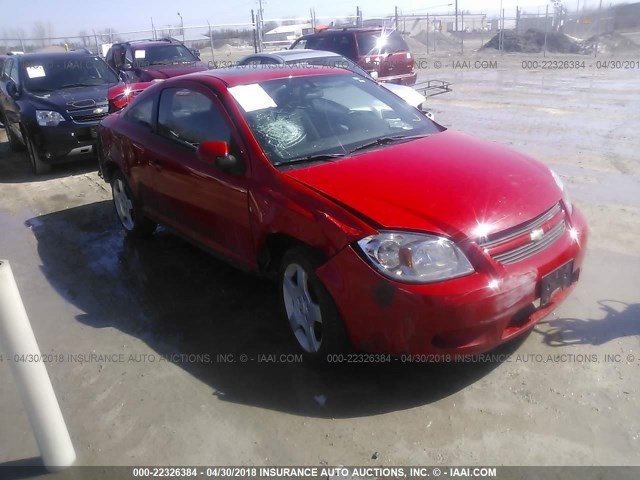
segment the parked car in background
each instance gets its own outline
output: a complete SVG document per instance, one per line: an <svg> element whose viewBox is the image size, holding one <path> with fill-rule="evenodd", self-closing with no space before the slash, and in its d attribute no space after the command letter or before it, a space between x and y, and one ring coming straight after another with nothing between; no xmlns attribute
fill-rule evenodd
<svg viewBox="0 0 640 480"><path fill-rule="evenodd" d="M271 65L290 66L294 65L302 67L307 66L319 66L344 68L369 78L377 80L378 75L376 71L368 72L363 69L350 60L339 54L333 52L327 51L307 49L297 49L293 50L285 50L267 53L257 53L249 55L239 61L239 66L266 65ZM409 86L384 82L379 83L400 97L410 105L421 110L426 97ZM434 115L429 114L432 120Z"/></svg>
<svg viewBox="0 0 640 480"><path fill-rule="evenodd" d="M93 156L99 121L107 115L109 110L108 93L109 89L122 83L114 71L99 57L86 50L60 53L38 53L10 56L5 59L0 78L0 114L12 151L26 147L31 166L36 175L49 170L52 164Z"/></svg>
<svg viewBox="0 0 640 480"><path fill-rule="evenodd" d="M132 41L113 44L108 50L105 58L107 63L130 82L148 82L162 80L180 75L207 70L207 66L199 60L195 53L177 40L168 38L166 39Z"/></svg>
<svg viewBox="0 0 640 480"><path fill-rule="evenodd" d="M417 74L414 69L414 61L408 46L400 34L396 31L379 28L333 28L302 36L293 43L290 49L309 49L331 51L340 54L356 63L367 72L377 72L379 81L409 85L416 84Z"/></svg>
<svg viewBox="0 0 640 480"><path fill-rule="evenodd" d="M529 331L565 299L578 279L584 258L587 229L583 215L573 206L559 177L543 164L502 146L444 129L373 81L342 69L320 68L222 68L171 79L148 88L120 112L109 116L100 123L100 172L111 185L116 214L126 234L136 236L151 235L158 222L243 269L275 276L284 318L304 355L312 362L339 361L339 357L326 357L349 347L378 354L481 353Z"/></svg>
<svg viewBox="0 0 640 480"><path fill-rule="evenodd" d="M5 60L8 58L8 55L0 55L0 79L1 81L1 77ZM0 117L0 128L4 128L3 120L1 116ZM1 89L0 92L0 106L2 103L3 93Z"/></svg>

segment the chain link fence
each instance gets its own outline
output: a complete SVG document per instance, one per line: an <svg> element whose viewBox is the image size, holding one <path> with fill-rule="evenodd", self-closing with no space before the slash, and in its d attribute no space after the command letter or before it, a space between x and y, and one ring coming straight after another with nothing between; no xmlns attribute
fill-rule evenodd
<svg viewBox="0 0 640 480"><path fill-rule="evenodd" d="M146 39L171 38L183 41L190 48L199 50L204 63L236 59L248 53L286 48L299 36L327 27L374 26L397 30L402 33L412 52L419 54L460 53L494 49L500 54L513 51L544 55L548 52L569 53L597 53L608 48L600 43L606 40L610 50L619 47L632 49L638 46L633 35L640 30L640 4L606 8L569 10L560 2L525 9L501 10L498 3L488 12L454 10L451 3L437 7L406 11L396 7L385 16L367 17L360 8L339 17L316 15L315 8L303 15L284 18L271 18L261 10L251 10L238 19L238 23L191 25L150 25L150 29L122 32L111 29L84 31L69 36L28 36L20 29L0 32L0 53L86 48L103 56L111 43ZM630 41L610 38L618 31L622 31ZM570 47L569 42L580 47Z"/></svg>

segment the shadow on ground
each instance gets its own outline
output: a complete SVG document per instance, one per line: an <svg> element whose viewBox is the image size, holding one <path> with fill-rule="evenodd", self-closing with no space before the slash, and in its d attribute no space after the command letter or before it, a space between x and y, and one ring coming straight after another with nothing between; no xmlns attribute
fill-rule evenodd
<svg viewBox="0 0 640 480"><path fill-rule="evenodd" d="M605 313L605 317L601 319L588 319L564 318L539 322L534 331L542 336L543 341L547 346L558 347L574 345L601 345L618 338L630 336L640 336L640 304L630 304L614 300L602 300L597 303Z"/></svg>
<svg viewBox="0 0 640 480"><path fill-rule="evenodd" d="M97 159L90 159L60 164L54 166L50 173L37 176L33 174L26 151L12 152L9 147L4 130L0 128L0 183L15 183L36 182L86 173L97 170Z"/></svg>
<svg viewBox="0 0 640 480"><path fill-rule="evenodd" d="M217 260L173 235L161 231L146 240L129 240L121 233L110 201L102 201L33 218L27 222L36 236L44 275L61 295L84 312L76 320L96 328L113 327L141 339L159 355L209 355L212 360L219 354L233 354L237 362L242 353L255 360L242 364L223 364L219 362L178 362L182 368L212 387L218 396L224 400L303 415L333 418L369 415L413 407L438 400L464 388L490 372L498 364L414 365L401 363L340 366L328 371L315 370L302 363L265 364L256 362L259 354L277 355L296 353L288 328L279 314L275 285L265 279L241 272ZM504 347L505 353L517 349L517 343Z"/></svg>

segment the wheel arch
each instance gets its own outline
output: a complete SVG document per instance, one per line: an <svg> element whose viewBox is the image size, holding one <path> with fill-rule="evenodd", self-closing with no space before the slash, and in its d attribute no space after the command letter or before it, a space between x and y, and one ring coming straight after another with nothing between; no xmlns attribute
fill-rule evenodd
<svg viewBox="0 0 640 480"><path fill-rule="evenodd" d="M301 240L284 233L271 233L266 236L262 245L258 252L258 256L257 261L260 271L270 277L274 277L277 275L282 259L286 252L294 248L302 248L308 251L323 264L328 258L322 250L307 243Z"/></svg>

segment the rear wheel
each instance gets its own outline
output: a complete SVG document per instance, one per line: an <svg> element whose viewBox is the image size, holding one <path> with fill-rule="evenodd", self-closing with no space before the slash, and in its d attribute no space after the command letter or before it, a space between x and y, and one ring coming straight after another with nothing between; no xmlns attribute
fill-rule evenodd
<svg viewBox="0 0 640 480"><path fill-rule="evenodd" d="M25 135L26 142L28 155L32 170L35 175L39 175L47 173L51 171L51 165L46 163L42 161L34 143L31 136Z"/></svg>
<svg viewBox="0 0 640 480"><path fill-rule="evenodd" d="M113 176L111 181L113 201L117 216L126 234L135 237L145 237L151 235L155 230L158 225L145 217L141 212L122 173L118 171Z"/></svg>
<svg viewBox="0 0 640 480"><path fill-rule="evenodd" d="M347 346L347 337L343 322L339 315L337 308L329 293L315 274L315 270L321 263L321 259L309 249L302 247L297 247L288 251L283 257L279 277L282 308L297 344L309 362L318 365L327 364L327 354L344 351Z"/></svg>

